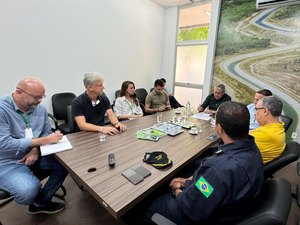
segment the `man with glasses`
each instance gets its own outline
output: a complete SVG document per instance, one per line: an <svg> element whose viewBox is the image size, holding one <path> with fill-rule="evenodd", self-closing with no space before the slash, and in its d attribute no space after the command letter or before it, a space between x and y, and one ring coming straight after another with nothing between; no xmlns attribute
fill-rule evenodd
<svg viewBox="0 0 300 225"><path fill-rule="evenodd" d="M255 108L258 101L260 99L267 96L272 96L272 92L270 90L266 89L263 89L256 92L254 98L253 103L247 105L248 110L250 114L250 125L249 129L252 130L259 127L259 125L255 117Z"/></svg>
<svg viewBox="0 0 300 225"><path fill-rule="evenodd" d="M170 104L168 95L164 90L164 84L162 80L161 79L157 79L154 83L154 88L147 96L145 102L145 110L146 112L151 114L153 113L160 112L171 109L171 105Z"/></svg>
<svg viewBox="0 0 300 225"><path fill-rule="evenodd" d="M12 94L0 98L0 189L1 189L11 194L16 202L23 205L29 205L28 214L37 214L41 213L52 214L60 211L64 209L65 203L55 202L51 201L54 194L62 184L68 173L66 169L51 155L41 157L39 148L41 145L57 143L64 136L58 132L52 133L46 109L40 104L45 97L45 88L41 81L35 78L24 78L18 82L16 89ZM48 176L50 177L42 188L39 178L43 179Z"/></svg>
<svg viewBox="0 0 300 225"><path fill-rule="evenodd" d="M255 141L261 153L264 163L267 163L271 161L281 155L284 150L285 146L285 137L284 124L279 120L282 110L283 106L281 101L277 98L273 96L269 96L261 99L257 101L255 109L256 111L256 119L261 126L249 132L255 139Z"/></svg>

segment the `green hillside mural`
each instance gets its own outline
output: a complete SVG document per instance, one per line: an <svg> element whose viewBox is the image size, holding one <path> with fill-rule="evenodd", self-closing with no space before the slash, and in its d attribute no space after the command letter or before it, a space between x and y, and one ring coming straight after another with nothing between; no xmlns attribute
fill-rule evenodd
<svg viewBox="0 0 300 225"><path fill-rule="evenodd" d="M291 136L293 132L299 133L295 141L300 141L299 117L300 107L300 4L262 10L256 10L255 5L255 0L233 0L229 1L222 1L221 12L217 44L217 49L214 68L213 86L217 83L224 83L233 100L247 104L251 102L256 91L264 88L269 89L284 102L284 114L293 118L293 122L287 134L287 141L292 141Z"/></svg>

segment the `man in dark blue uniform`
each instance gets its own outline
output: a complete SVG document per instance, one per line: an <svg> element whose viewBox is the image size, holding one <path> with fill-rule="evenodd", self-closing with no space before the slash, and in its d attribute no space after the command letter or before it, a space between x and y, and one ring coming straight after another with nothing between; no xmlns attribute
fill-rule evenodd
<svg viewBox="0 0 300 225"><path fill-rule="evenodd" d="M143 216L149 221L154 213L159 213L179 225L194 224L204 224L210 221L215 213L221 208L225 208L239 202L244 202L253 199L260 191L263 184L263 165L261 156L252 136L248 136L249 126L249 113L246 107L240 103L228 101L220 105L216 114L216 132L220 136L224 143L210 156L203 159L198 169L188 178L175 178L169 183L173 193L166 193L157 197L151 202L147 206Z"/></svg>

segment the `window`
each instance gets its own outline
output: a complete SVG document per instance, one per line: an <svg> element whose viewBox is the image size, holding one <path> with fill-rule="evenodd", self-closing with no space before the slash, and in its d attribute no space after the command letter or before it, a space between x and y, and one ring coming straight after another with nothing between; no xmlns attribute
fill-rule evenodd
<svg viewBox="0 0 300 225"><path fill-rule="evenodd" d="M190 101L192 107L196 108L202 101L202 92L204 95L204 86L207 90L207 95L210 91L210 82L212 74L215 40L216 40L217 18L219 13L220 1L203 1L178 8L178 23L177 32L176 53L175 77L174 88L174 93L181 104L186 104L187 101ZM212 11L213 7L215 10Z"/></svg>

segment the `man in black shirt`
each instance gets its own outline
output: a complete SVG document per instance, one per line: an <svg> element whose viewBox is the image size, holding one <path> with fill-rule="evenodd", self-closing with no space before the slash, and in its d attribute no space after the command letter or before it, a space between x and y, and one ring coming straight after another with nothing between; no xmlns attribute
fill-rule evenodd
<svg viewBox="0 0 300 225"><path fill-rule="evenodd" d="M208 95L204 102L197 108L199 112L203 112L210 114L215 114L216 111L221 103L228 101L231 101L231 97L225 93L225 86L222 84L218 84L214 89L214 93Z"/></svg>
<svg viewBox="0 0 300 225"><path fill-rule="evenodd" d="M86 73L83 80L86 91L82 94L75 98L72 104L72 114L80 130L91 131L99 132L111 135L119 133L119 131L123 132L126 128L126 126L120 123L111 108L111 105L109 100L102 90L104 90L103 79L100 74L96 73ZM105 126L104 121L105 113L107 114L112 126Z"/></svg>

